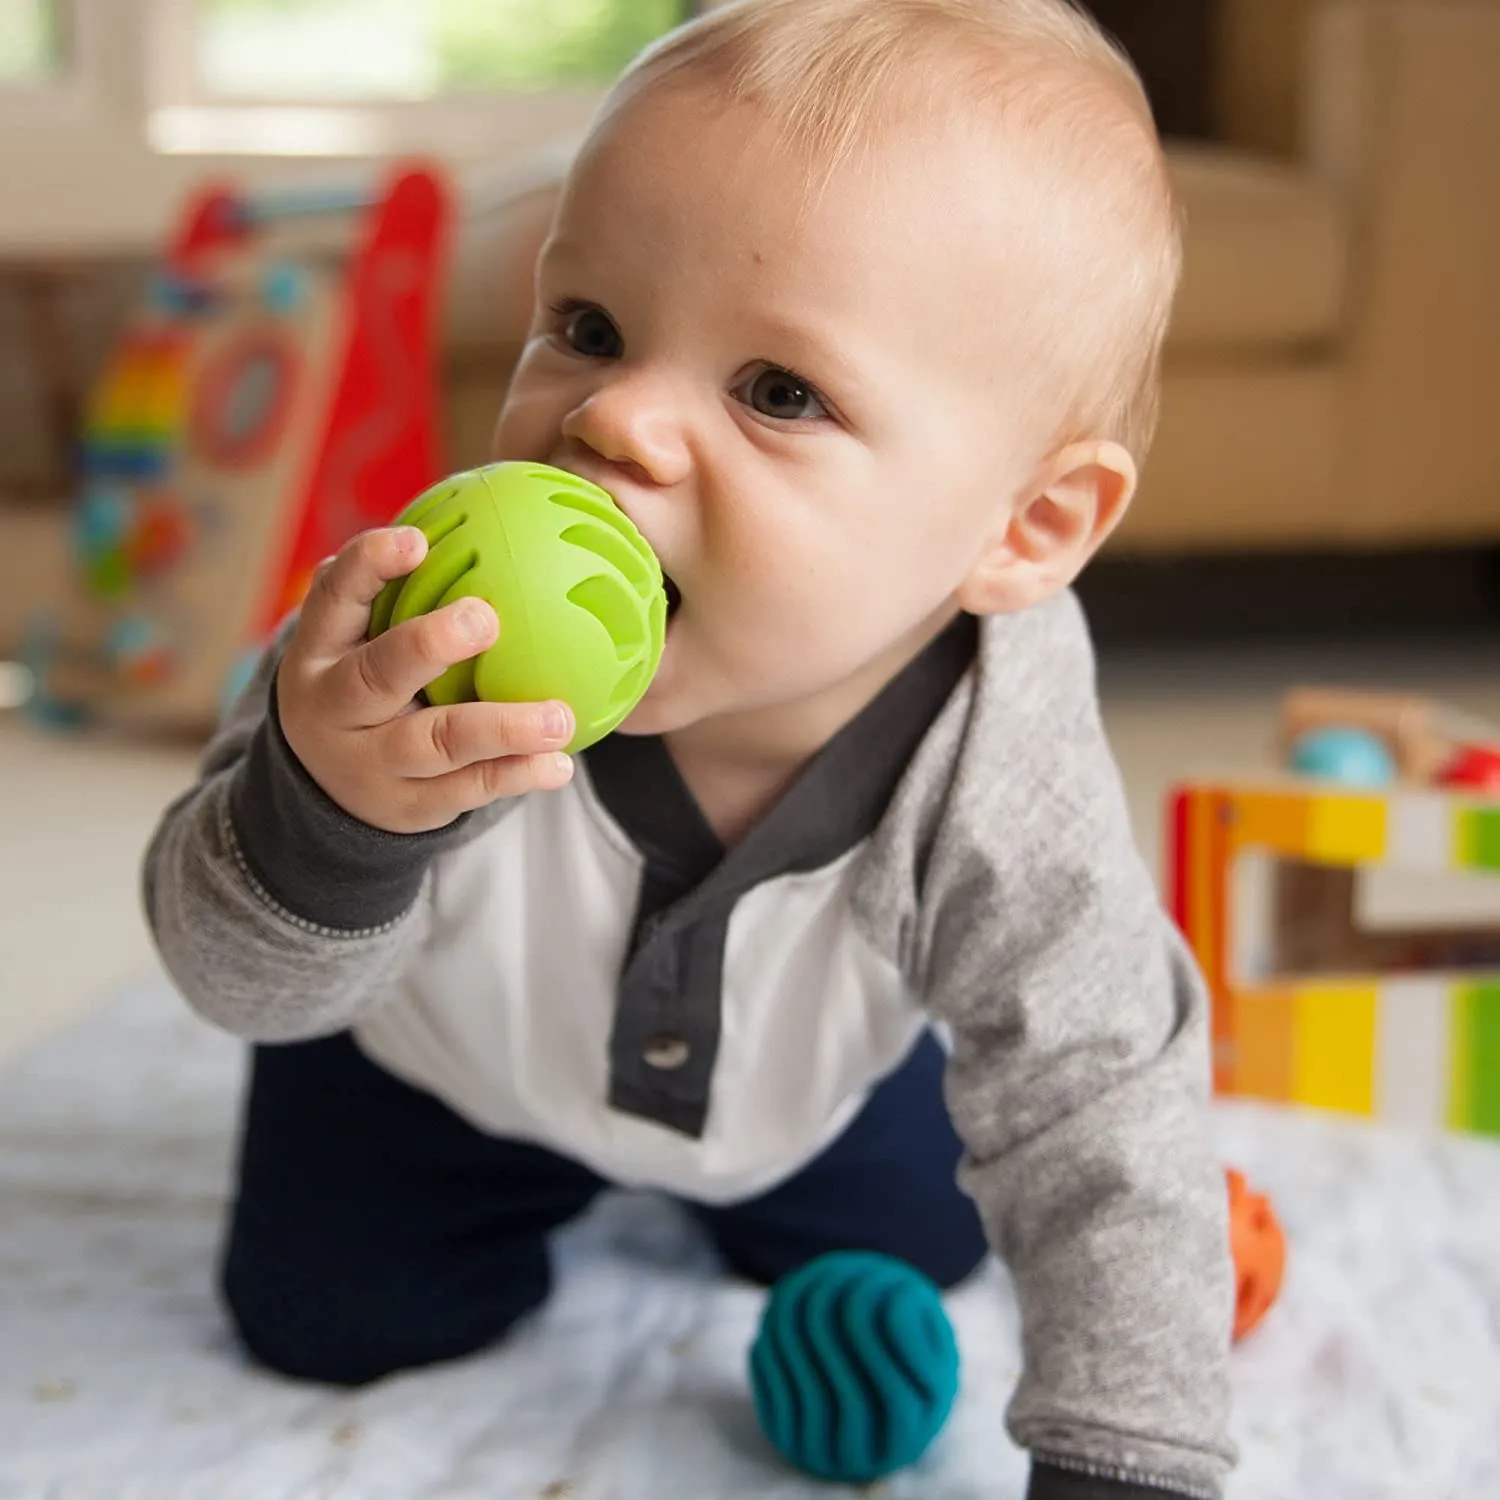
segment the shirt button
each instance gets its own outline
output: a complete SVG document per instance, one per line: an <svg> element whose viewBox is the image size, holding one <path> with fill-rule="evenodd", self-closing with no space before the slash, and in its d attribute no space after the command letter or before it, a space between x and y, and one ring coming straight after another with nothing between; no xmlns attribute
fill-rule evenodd
<svg viewBox="0 0 1500 1500"><path fill-rule="evenodd" d="M651 1039L643 1049L642 1056L647 1065L659 1071L674 1071L684 1066L691 1058L691 1048L687 1041L675 1035L661 1035Z"/></svg>

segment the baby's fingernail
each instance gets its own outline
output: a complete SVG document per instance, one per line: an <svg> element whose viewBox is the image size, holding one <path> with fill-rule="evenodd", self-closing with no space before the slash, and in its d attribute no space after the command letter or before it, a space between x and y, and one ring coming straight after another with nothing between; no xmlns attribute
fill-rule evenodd
<svg viewBox="0 0 1500 1500"><path fill-rule="evenodd" d="M570 757L565 754L559 753L551 757L553 769L559 778L564 782L571 778L573 767L573 763Z"/></svg>
<svg viewBox="0 0 1500 1500"><path fill-rule="evenodd" d="M545 709L543 716L543 733L548 739L565 740L571 736L570 712L561 705L551 705Z"/></svg>
<svg viewBox="0 0 1500 1500"><path fill-rule="evenodd" d="M412 527L403 527L396 530L395 535L396 544L399 552L403 557L409 557L415 555L421 546L424 540L423 534L417 529Z"/></svg>
<svg viewBox="0 0 1500 1500"><path fill-rule="evenodd" d="M493 631L493 614L487 606L476 600L465 600L457 608L457 622L461 633L469 640L477 643L488 640Z"/></svg>

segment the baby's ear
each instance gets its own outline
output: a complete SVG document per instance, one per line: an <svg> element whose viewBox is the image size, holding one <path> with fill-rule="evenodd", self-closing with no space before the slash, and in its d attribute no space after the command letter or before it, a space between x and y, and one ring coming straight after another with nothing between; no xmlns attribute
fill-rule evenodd
<svg viewBox="0 0 1500 1500"><path fill-rule="evenodd" d="M978 615L1016 612L1043 601L1071 584L1122 517L1136 489L1137 469L1129 453L1117 442L1096 440L1071 444L1056 453L1026 486L1000 522L958 592L957 601L963 610Z"/></svg>

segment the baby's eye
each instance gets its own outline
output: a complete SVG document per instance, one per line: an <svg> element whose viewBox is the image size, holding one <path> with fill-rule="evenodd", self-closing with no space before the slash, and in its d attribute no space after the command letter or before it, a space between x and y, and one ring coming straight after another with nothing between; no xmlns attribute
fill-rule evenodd
<svg viewBox="0 0 1500 1500"><path fill-rule="evenodd" d="M781 421L813 420L829 415L822 399L810 384L792 372L772 367L763 369L741 385L734 393L737 398L762 415Z"/></svg>
<svg viewBox="0 0 1500 1500"><path fill-rule="evenodd" d="M555 310L561 320L560 331L562 339L570 350L584 357L594 359L617 359L623 352L623 340L609 316L598 308L585 305L565 304Z"/></svg>

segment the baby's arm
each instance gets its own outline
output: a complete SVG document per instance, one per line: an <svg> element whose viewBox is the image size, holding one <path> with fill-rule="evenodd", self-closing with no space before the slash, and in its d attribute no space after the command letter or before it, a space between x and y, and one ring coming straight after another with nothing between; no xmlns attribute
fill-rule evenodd
<svg viewBox="0 0 1500 1500"><path fill-rule="evenodd" d="M465 704L417 710L411 699L423 684L494 639L494 615L480 634L464 629L464 602L412 620L366 643L370 604L386 580L408 572L426 549L420 533L382 530L358 538L321 572L299 617L283 632L206 752L198 784L166 811L146 855L144 904L162 959L188 1001L206 1018L247 1039L289 1041L338 1031L383 997L424 935L427 909L419 897L429 866L439 852L483 826L472 814L503 797L564 784L570 769L555 752L573 733L562 705Z"/></svg>
<svg viewBox="0 0 1500 1500"><path fill-rule="evenodd" d="M1205 995L1197 972L1165 915L1132 837L1122 791L1094 707L1089 663L1080 632L1071 628L1038 659L1048 662L1008 697L979 710L978 740L945 793L950 810L926 868L919 977L932 1013L952 1026L949 1108L968 1152L964 1179L1019 1290L1024 1332L1024 1371L1009 1417L1013 1434L1034 1456L1033 1500L1122 1500L1135 1494L1217 1496L1233 1456L1226 1434L1233 1289L1224 1176L1210 1149L1205 1109L1209 1064Z"/></svg>
<svg viewBox="0 0 1500 1500"><path fill-rule="evenodd" d="M271 688L285 642L281 640L266 658L204 755L197 784L165 812L146 854L143 883L146 914L164 963L186 1000L208 1020L248 1040L289 1041L330 1033L348 1025L383 993L383 982L422 939L425 912L417 897L429 862L445 840L442 834L403 836L384 833L351 817L325 796L292 755L274 712Z"/></svg>
<svg viewBox="0 0 1500 1500"><path fill-rule="evenodd" d="M1197 982L1146 892L1110 875L1078 871L1058 885L1043 881L1053 912L1037 909L1014 944L987 944L981 934L1004 911L981 899L944 914L952 944L932 1009L954 1028L948 1102L968 1154L964 1179L1017 1286L1023 1319L1024 1370L1010 1413L1011 1432L1034 1456L1033 1499L1113 1500L1137 1493L1218 1496L1229 1464L1227 1374L1232 1302L1225 1183L1209 1149L1201 1104L1206 1061L1204 1015Z"/></svg>

